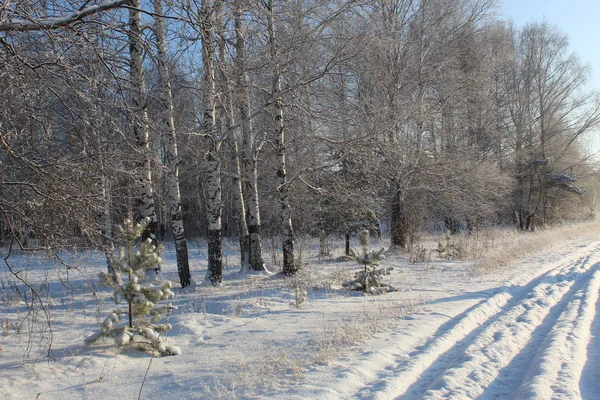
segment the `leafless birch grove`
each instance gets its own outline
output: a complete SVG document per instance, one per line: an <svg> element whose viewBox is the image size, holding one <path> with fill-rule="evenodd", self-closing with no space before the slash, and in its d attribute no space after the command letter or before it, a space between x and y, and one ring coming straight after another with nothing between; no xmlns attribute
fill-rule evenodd
<svg viewBox="0 0 600 400"><path fill-rule="evenodd" d="M114 228L127 218L151 220L145 236L174 249L182 288L205 279L188 258L188 246L207 246L206 282L218 286L223 281L223 269L233 264L242 271L273 271L292 277L304 266L298 238L319 237L322 255L329 253L327 238L347 238L348 245L364 228L384 237L401 252L416 246L423 232L472 233L486 226L503 225L527 232L542 226L591 218L595 216L598 195L597 165L584 143L600 124L599 95L588 86L589 69L569 47L567 36L546 22L532 22L520 30L496 16L497 0L299 0L187 0L33 0L0 3L0 246L9 249L6 265L13 251L97 248L105 253L110 273ZM223 249L238 245L241 257L232 262Z"/></svg>

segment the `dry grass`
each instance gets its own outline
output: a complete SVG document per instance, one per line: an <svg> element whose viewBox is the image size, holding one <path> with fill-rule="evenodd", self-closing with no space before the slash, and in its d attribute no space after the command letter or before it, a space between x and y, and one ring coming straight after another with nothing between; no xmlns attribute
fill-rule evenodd
<svg viewBox="0 0 600 400"><path fill-rule="evenodd" d="M361 321L333 321L324 324L323 333L313 341L315 349L313 359L314 364L327 364L333 360L338 359L342 353L350 347L364 342L372 335L367 326Z"/></svg>
<svg viewBox="0 0 600 400"><path fill-rule="evenodd" d="M344 354L351 348L362 344L378 332L387 329L392 322L415 312L422 306L423 302L375 301L363 305L363 309L350 320L336 320L324 321L322 333L313 339L314 352L313 357L313 364L326 364L338 358Z"/></svg>
<svg viewBox="0 0 600 400"><path fill-rule="evenodd" d="M282 346L276 347L266 348L253 359L247 359L239 358L234 367L235 380L238 385L241 384L246 387L255 386L269 386L274 384L277 377L293 377L298 378L302 376L303 371L301 353Z"/></svg>
<svg viewBox="0 0 600 400"><path fill-rule="evenodd" d="M439 243L444 247L449 247L444 235L426 238L418 249L420 253L424 253L428 248L433 256L431 262L421 263L424 269L435 269L439 262L439 257L466 262L473 274L484 274L509 264L522 257L560 244L566 240L575 238L592 239L599 237L600 227L600 221L590 221L582 223L543 228L539 228L534 232L520 232L513 228L489 228L480 230L471 234L460 234L452 236L450 245L454 251L452 257L443 257L438 253ZM408 258L408 262L417 262L421 260L418 256L411 253Z"/></svg>
<svg viewBox="0 0 600 400"><path fill-rule="evenodd" d="M474 261L471 269L473 273L478 274L488 273L500 267L507 265L519 258L551 247L560 244L566 240L577 237L590 239L596 237L600 229L600 225L598 221L540 229L535 232L522 233L515 230L489 230L481 237L463 238L468 249L469 259Z"/></svg>

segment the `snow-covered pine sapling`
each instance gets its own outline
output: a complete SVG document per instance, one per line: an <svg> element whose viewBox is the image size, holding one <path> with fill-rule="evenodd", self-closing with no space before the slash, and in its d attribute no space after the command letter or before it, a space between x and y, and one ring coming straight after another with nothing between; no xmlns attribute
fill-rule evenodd
<svg viewBox="0 0 600 400"><path fill-rule="evenodd" d="M120 249L114 256L112 263L119 278L117 282L113 276L104 273L100 274L102 282L114 288L114 299L117 304L126 303L128 308L124 310L118 308L112 311L103 322L100 331L86 338L85 343L93 343L103 339L113 338L119 347L130 345L139 347L146 351L163 355L176 355L182 353L178 347L166 345L159 333L172 329L170 324L158 324L163 314L175 308L171 304L157 306L158 301L171 299L174 295L171 289L171 282L163 279L161 274L154 273L161 263L160 253L163 249L154 247L151 239L139 242L141 236L150 222L148 218L140 224L136 224L129 220L125 220L124 224L118 227L117 240L123 244ZM134 340L136 335L140 335L147 340Z"/></svg>
<svg viewBox="0 0 600 400"><path fill-rule="evenodd" d="M290 303L292 304L290 305L294 305L298 308L304 303L307 298L307 291L303 288L301 286L297 285L296 287L295 285L294 296L294 301Z"/></svg>
<svg viewBox="0 0 600 400"><path fill-rule="evenodd" d="M383 247L378 251L370 251L369 247L370 237L368 230L364 230L360 233L359 238L362 248L362 254L358 254L353 248L350 252L353 257L359 264L364 265L364 270L355 274L355 279L343 285L353 290L361 291L372 294L382 294L396 290L382 280L383 276L389 275L393 269L392 267L376 268L379 266L379 262L385 258L384 253L385 249Z"/></svg>
<svg viewBox="0 0 600 400"><path fill-rule="evenodd" d="M466 255L465 248L457 243L454 239L452 234L448 229L445 234L444 242L440 241L438 243L438 247L437 251L440 257L447 260L458 259L464 259Z"/></svg>
<svg viewBox="0 0 600 400"><path fill-rule="evenodd" d="M386 257L382 254L386 249L382 248L378 251L370 251L370 234L368 230L362 230L359 236L359 240L362 247L362 254L357 254L354 249L351 249L351 254L355 259L359 263L364 265L366 273L368 265L379 265L379 261L383 260Z"/></svg>

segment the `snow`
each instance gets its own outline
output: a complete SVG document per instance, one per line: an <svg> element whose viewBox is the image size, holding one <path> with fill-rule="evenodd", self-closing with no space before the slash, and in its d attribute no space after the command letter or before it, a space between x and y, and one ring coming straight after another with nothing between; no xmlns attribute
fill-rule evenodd
<svg viewBox="0 0 600 400"><path fill-rule="evenodd" d="M223 285L195 284L185 290L174 284L173 308L165 320L173 329L159 335L172 357L153 357L134 348L116 349L110 341L88 346L83 341L103 322L112 323L109 312L114 308L111 289L99 287L97 274L105 268L101 252L61 254L71 269L44 255L12 255L9 263L41 293L52 323L49 327L43 310L28 315L31 292L4 267L0 272L0 399L102 399L125 398L160 399L368 399L597 399L600 392L600 318L595 311L600 307L600 241L595 238L598 226L559 230L543 249L510 258L511 248L496 244L508 261L480 275L472 261L435 260L425 265L407 263L407 254L388 252L381 267L394 267L386 281L399 290L374 297L342 288L363 266L351 261L338 262L334 258L318 259L318 241L302 251L307 265L298 277L288 278L268 273L240 273L233 245L227 247ZM200 282L206 270L206 245L189 246L193 277ZM177 283L175 254L172 249L163 253L165 277ZM535 235L526 234L515 240L524 241ZM47 344L52 338L50 358Z"/></svg>

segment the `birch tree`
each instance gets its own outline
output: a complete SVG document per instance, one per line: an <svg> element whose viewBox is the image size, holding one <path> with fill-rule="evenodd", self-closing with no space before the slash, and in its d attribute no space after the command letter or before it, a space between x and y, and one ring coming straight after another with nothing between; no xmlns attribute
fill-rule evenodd
<svg viewBox="0 0 600 400"><path fill-rule="evenodd" d="M274 0L269 0L266 4L267 10L269 41L271 60L273 71L273 87L271 96L274 125L274 137L276 152L278 160L277 175L277 189L279 196L279 213L282 232L283 270L284 275L290 276L296 274L298 267L294 260L294 233L291 216L291 211L288 198L289 194L289 183L287 179L286 152L285 131L283 101L281 90L281 82L282 76L281 66L278 59L279 55L275 29L275 23Z"/></svg>
<svg viewBox="0 0 600 400"><path fill-rule="evenodd" d="M216 123L216 94L215 71L215 41L214 37L215 23L214 9L208 1L204 1L199 11L199 18L198 22L202 40L202 50L204 74L203 100L204 104L203 127L203 134L207 148L205 156L207 179L205 192L207 204L208 240L208 265L207 278L214 286L222 283L222 228L221 224L222 202L220 149L222 142Z"/></svg>
<svg viewBox="0 0 600 400"><path fill-rule="evenodd" d="M246 217L246 203L243 193L243 172L239 144L244 125L238 124L238 109L243 108L235 106L240 103L238 90L240 90L236 83L240 78L237 74L245 74L244 69L231 64L228 59L228 53L224 12L222 4L218 8L217 35L219 46L219 66L222 94L221 108L224 115L226 131L224 135L231 148L232 184L232 217L238 228L240 252L240 264L242 273L250 269L250 237ZM235 1L234 24L236 32L241 29L241 6L240 1ZM234 73L236 78L232 79Z"/></svg>
<svg viewBox="0 0 600 400"><path fill-rule="evenodd" d="M144 239L151 238L157 245L158 237L158 223L156 214L152 184L152 155L149 144L149 127L145 76L143 63L144 57L144 51L141 22L141 7L140 0L132 0L129 10L129 28L128 32L129 48L129 79L128 114L132 132L137 144L138 156L138 162L136 168L138 191L136 202L136 218L140 221L148 218L150 222L144 234Z"/></svg>
<svg viewBox="0 0 600 400"><path fill-rule="evenodd" d="M237 86L239 94L236 102L239 113L242 136L242 145L240 151L240 156L242 163L242 172L244 177L242 184L246 210L245 215L246 225L248 230L249 248L249 265L252 270L257 271L265 270L265 264L263 259L261 229L261 222L258 187L258 157L262 144L262 139L257 136L251 118L251 96L247 60L245 30L243 16L245 0L235 0L234 16L235 20L235 61L237 80Z"/></svg>
<svg viewBox="0 0 600 400"><path fill-rule="evenodd" d="M160 105L162 109L160 120L160 126L164 132L165 148L165 158L167 170L166 195L170 225L174 238L177 262L177 269L182 288L190 285L191 278L189 265L187 244L184 232L179 181L179 165L181 161L178 156L177 141L177 134L174 119L174 111L172 91L168 67L168 60L166 48L166 36L162 0L154 0L155 22L155 32L157 53L156 58L160 84Z"/></svg>
<svg viewBox="0 0 600 400"><path fill-rule="evenodd" d="M89 1L50 1L41 2L2 2L0 9L0 152L0 218L10 237L3 257L3 264L19 283L28 288L30 310L24 318L40 337L40 350L50 356L53 339L51 316L44 295L17 270L10 259L16 246L29 250L43 250L60 258L59 248L97 244L100 229L106 239L110 237L110 215L106 213L110 199L105 159L102 155L102 134L108 131L110 123L96 91L110 92L107 87L96 85L99 75L106 71L106 65L102 63L102 51L95 46L96 27L102 24L104 12L124 5L127 1L96 2L93 6ZM36 346L29 346L24 355L27 360ZM49 10L60 10L64 15L49 15ZM103 247L112 248L108 240ZM82 23L92 19L95 23Z"/></svg>

